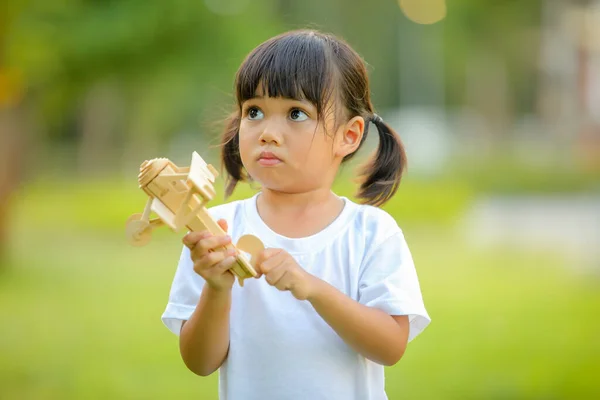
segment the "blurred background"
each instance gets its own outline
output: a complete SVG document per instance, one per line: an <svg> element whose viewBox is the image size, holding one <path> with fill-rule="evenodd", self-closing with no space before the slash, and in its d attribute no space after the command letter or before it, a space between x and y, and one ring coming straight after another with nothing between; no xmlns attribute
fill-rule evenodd
<svg viewBox="0 0 600 400"><path fill-rule="evenodd" d="M410 346L402 362L386 370L389 399L600 399L600 108L600 0L469 1L465 0L212 0L192 1L2 0L0 14L0 399L112 399L217 398L217 377L199 378L187 371L179 357L177 340L160 322L180 252L181 234L160 229L146 248L130 248L124 237L124 224L129 215L142 211L146 200L136 181L140 163L147 158L168 157L181 166L190 164L192 150L218 165L218 137L224 117L232 110L233 76L246 54L259 43L286 30L307 27L335 33L347 40L368 62L374 103L379 113L399 131L408 149L409 171L396 197L385 207L402 226L415 259L426 304L434 322ZM335 189L350 197L356 188L348 183L354 168L348 165ZM232 198L248 197L253 189L241 186ZM360 153L365 158L376 143L375 134Z"/></svg>

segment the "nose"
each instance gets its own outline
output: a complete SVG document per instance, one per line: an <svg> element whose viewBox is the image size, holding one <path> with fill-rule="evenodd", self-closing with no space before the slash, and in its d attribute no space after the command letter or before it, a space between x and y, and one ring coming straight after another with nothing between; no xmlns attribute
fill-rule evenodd
<svg viewBox="0 0 600 400"><path fill-rule="evenodd" d="M264 123L264 128L259 138L261 144L272 144L278 146L283 145L283 138L281 134L281 126L275 121L271 121L265 124Z"/></svg>

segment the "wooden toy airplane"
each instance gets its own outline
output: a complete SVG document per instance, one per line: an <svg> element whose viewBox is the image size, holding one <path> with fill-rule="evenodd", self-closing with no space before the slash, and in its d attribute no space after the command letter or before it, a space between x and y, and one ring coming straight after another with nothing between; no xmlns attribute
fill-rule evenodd
<svg viewBox="0 0 600 400"><path fill-rule="evenodd" d="M226 235L224 231L209 214L205 206L216 195L213 184L218 173L211 165L206 163L197 153L193 152L190 167L179 167L165 157L142 162L138 176L139 186L149 197L144 210L142 214L132 214L126 222L126 235L131 245L138 246L144 246L150 241L152 229L161 226L166 225L176 232L180 231L185 228L190 231L200 231L207 230L216 235ZM249 261L243 253L238 251L237 262L231 269L232 273L238 277L239 284L243 286L244 279L256 276L257 273L250 261L255 261L257 254L264 249L264 244L254 235L244 235L238 241L236 245L230 244L223 249L236 249L248 253L251 257ZM159 218L150 219L151 212L155 213Z"/></svg>

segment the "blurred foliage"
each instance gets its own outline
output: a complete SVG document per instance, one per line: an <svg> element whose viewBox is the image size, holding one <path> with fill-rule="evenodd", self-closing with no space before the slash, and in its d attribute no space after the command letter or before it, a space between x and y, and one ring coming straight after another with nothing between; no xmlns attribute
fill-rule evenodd
<svg viewBox="0 0 600 400"><path fill-rule="evenodd" d="M446 67L447 102L452 105L463 104L465 92L464 88L466 76L469 70L465 67L473 58L492 53L499 59L510 73L508 77L507 90L514 93L514 112L519 113L533 112L536 102L536 84L535 77L539 72L537 68L538 63L539 33L542 0L522 1L513 1L481 2L466 0L448 1L449 10L453 17L444 19L444 41L453 45L444 47Z"/></svg>
<svg viewBox="0 0 600 400"><path fill-rule="evenodd" d="M129 135L141 136L138 141L174 134L184 127L198 128L198 118L204 109L218 105L227 99L232 77L244 54L259 41L271 36L281 30L269 1L254 2L262 11L249 18L245 15L221 16L208 12L203 2L180 0L169 2L131 0L127 1L74 1L54 2L32 1L12 16L5 57L9 65L23 72L29 93L33 96L45 131L50 138L73 141L79 136L78 115L82 107L82 99L97 87L104 85L115 91L114 97L121 100L123 120L117 127L122 133L115 136L113 146L118 149ZM219 109L210 110L211 117L224 115Z"/></svg>
<svg viewBox="0 0 600 400"><path fill-rule="evenodd" d="M381 110L426 101L420 91L401 97L399 80L405 68L424 71L416 85L428 80L427 55L442 51L441 61L443 104L449 111L462 106L479 107L495 133L506 134L515 119L536 110L538 91L541 1L507 1L492 3L457 0L448 3L448 18L435 25L416 25L403 15L396 1L323 1L257 0L201 1L179 0L169 2L133 0L119 1L68 0L62 1L3 1L0 57L0 80L11 80L10 91L26 96L22 104L28 124L22 134L26 137L23 167L35 183L37 173L79 173L86 178L89 174L129 170L147 157L188 155L190 147L199 151L216 142L216 135L232 105L232 84L235 71L246 54L260 42L287 29L310 27L333 32L345 38L366 59L371 77L374 105ZM590 189L584 183L597 181L596 171L581 180L578 171L562 172L515 163L494 141L492 158L474 168L458 159L459 168L449 167L450 172L480 191L515 191L554 186L566 190ZM506 69L506 103L471 104L481 99L468 97L470 65L476 60L489 58ZM496 116L498 105L507 108L503 117ZM457 181L456 176L442 176L443 181ZM485 87L486 76L480 76L481 85Z"/></svg>
<svg viewBox="0 0 600 400"><path fill-rule="evenodd" d="M464 0L449 2L448 12L451 17L432 27L415 25L405 18L395 1L375 0L371 2L334 0L326 2L311 0L300 3L287 0L227 1L222 7L239 5L242 12L219 14L206 5L219 2L180 0L169 2L133 0L123 1L26 1L7 0L4 7L12 11L3 14L5 33L3 63L20 72L39 122L34 130L38 153L53 143L77 143L84 140L86 128L83 116L91 98L103 92L112 107L99 108L103 118L115 122L107 128L108 156L121 155L126 144L144 150L144 142L166 146L173 137L186 131L195 132L199 138L213 132L211 122L222 119L231 104L231 86L234 73L247 52L268 37L290 28L313 27L341 35L354 46L369 64L375 104L382 109L399 105L398 82L403 66L398 59L403 56L399 38L404 33L416 36L433 29L442 29L445 52L442 61L446 77L444 90L447 105L459 105L464 101L466 64L477 54L492 52L503 59L511 72L509 86L516 92L518 112L530 111L534 106L535 83L531 78L535 72L535 36L531 27L539 22L540 2L499 2L492 5ZM432 52L438 44L434 41L415 41L420 53Z"/></svg>
<svg viewBox="0 0 600 400"><path fill-rule="evenodd" d="M460 165L454 169L456 176L460 176L460 180L467 183L473 192L481 194L496 195L515 195L522 194L553 195L563 193L596 194L600 192L600 171L583 171L560 168L540 168L534 165L525 165L499 156L487 161L484 165Z"/></svg>

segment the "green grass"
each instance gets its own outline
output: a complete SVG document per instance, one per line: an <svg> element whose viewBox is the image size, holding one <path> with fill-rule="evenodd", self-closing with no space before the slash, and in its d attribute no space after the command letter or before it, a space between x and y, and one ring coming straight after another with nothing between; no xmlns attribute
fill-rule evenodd
<svg viewBox="0 0 600 400"><path fill-rule="evenodd" d="M160 322L180 250L179 237L168 230L159 231L146 248L131 248L125 243L122 226L128 214L142 210L144 199L137 191L107 184L108 194L91 186L63 184L62 190L43 191L43 185L27 187L16 199L10 261L0 279L0 399L142 399L187 398L216 399L217 377L200 378L187 371L180 359L176 338ZM432 325L411 344L402 362L386 371L389 399L600 399L600 388L595 381L600 367L600 321L596 318L600 305L599 279L575 274L558 255L500 249L477 250L466 244L449 226L411 223L404 229L418 268L426 304L433 319ZM401 220L403 202L392 203L388 210ZM432 201L420 205L424 211L443 214ZM412 197L427 197L415 192Z"/></svg>

